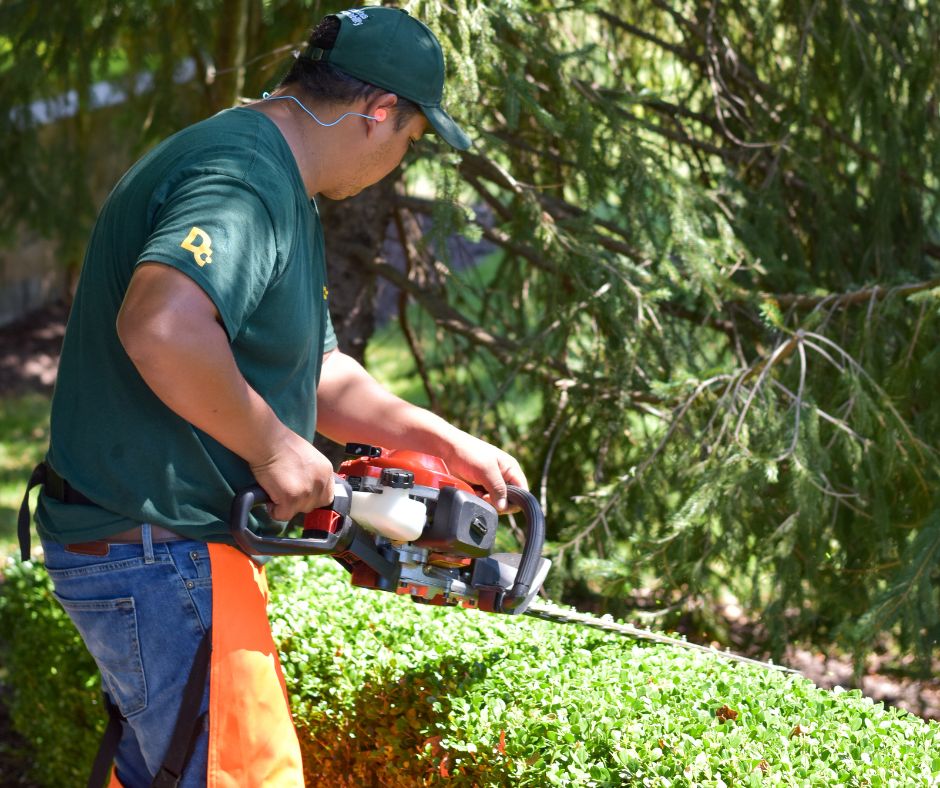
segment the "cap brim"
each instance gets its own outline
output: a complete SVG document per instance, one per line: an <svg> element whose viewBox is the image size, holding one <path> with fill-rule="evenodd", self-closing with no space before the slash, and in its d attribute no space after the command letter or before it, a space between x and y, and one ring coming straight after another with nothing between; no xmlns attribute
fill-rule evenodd
<svg viewBox="0 0 940 788"><path fill-rule="evenodd" d="M422 110L433 128L449 145L458 150L468 150L471 146L471 139L440 106L421 106Z"/></svg>

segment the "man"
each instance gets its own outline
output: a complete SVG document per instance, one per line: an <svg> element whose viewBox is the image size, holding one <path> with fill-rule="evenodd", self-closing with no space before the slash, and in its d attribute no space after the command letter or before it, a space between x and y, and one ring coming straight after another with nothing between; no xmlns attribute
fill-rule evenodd
<svg viewBox="0 0 940 788"><path fill-rule="evenodd" d="M133 166L108 197L92 233L65 340L53 404L51 449L36 479L45 481L36 516L55 591L98 663L113 712L111 733L118 737L115 777L124 786L179 785L302 785L299 750L267 621L263 572L228 538L226 520L234 492L256 481L269 493L271 517L282 521L332 502L333 468L311 444L315 428L332 439L408 448L442 456L455 474L484 486L498 508L506 508L506 483L525 486L525 477L514 458L386 392L358 363L338 350L329 319L321 229L313 195L347 198L389 174L429 126L457 149L469 146L467 137L440 106L444 73L440 46L428 28L398 9L369 7L325 18L275 94L249 106L227 110L168 139Z"/></svg>

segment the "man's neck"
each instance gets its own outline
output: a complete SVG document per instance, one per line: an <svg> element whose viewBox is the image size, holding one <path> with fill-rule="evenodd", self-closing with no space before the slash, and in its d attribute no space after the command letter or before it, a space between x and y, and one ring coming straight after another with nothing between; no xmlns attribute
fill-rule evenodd
<svg viewBox="0 0 940 788"><path fill-rule="evenodd" d="M344 139L344 135L324 133L333 130L321 127L293 100L277 98L281 96L293 95L289 90L279 90L269 98L260 100L249 106L269 117L281 132L295 159L308 195L312 197L330 187L330 173L325 165L332 161L342 161L342 157L337 158L336 145ZM326 117L336 109L310 105L301 98L296 97L318 117L322 116L328 121L332 119Z"/></svg>

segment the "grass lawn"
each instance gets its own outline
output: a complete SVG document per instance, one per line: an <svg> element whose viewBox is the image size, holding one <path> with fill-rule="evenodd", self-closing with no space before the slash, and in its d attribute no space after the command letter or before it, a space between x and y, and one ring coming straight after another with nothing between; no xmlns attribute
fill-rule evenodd
<svg viewBox="0 0 940 788"><path fill-rule="evenodd" d="M33 468L45 455L49 437L49 397L41 394L29 394L13 398L0 398L0 558L17 554L18 546L16 533L18 512L29 476ZM39 491L34 490L32 495L34 504Z"/></svg>

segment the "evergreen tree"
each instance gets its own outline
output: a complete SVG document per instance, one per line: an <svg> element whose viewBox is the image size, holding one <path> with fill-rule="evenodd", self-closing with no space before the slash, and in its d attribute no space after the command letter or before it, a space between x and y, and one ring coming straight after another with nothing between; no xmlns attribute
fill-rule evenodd
<svg viewBox="0 0 940 788"><path fill-rule="evenodd" d="M844 638L861 653L878 633L891 632L926 658L940 634L936 577L940 535L937 441L940 416L931 391L940 369L938 195L938 15L933 3L687 2L555 4L534 0L416 0L400 3L436 30L446 45L451 108L476 137L474 150L458 155L429 140L412 168L354 204L333 206L332 278L355 270L347 289L359 337L346 343L361 352L369 334L371 278L377 276L402 288L400 322L431 405L468 428L518 451L548 512L556 596L603 597L612 611L682 609L730 589L765 623L779 649L791 637ZM283 72L286 43L300 44L310 23L340 4L287 5L245 0L203 0L180 9L150 0L110 7L82 0L61 14L39 13L23 2L0 5L0 30L5 31L0 107L4 130L3 215L57 235L74 258L97 204L87 190L96 117L91 85L112 74L132 93L127 103L107 111L111 130L137 152L173 129L264 88ZM71 89L77 91L79 112L49 128L35 129L17 107ZM382 256L383 231L359 238L341 216L352 209L380 230L389 218L406 264L402 272ZM456 231L492 246L485 266L469 267L445 240ZM177 85L171 77L182 63L194 63L195 79ZM154 87L132 94L140 73L154 73Z"/></svg>
<svg viewBox="0 0 940 788"><path fill-rule="evenodd" d="M414 342L431 391L461 391L468 380L477 400L441 402L461 418L521 445L547 508L556 559L566 571L554 574L555 593L609 595L611 608L622 613L642 601L634 591L650 587L666 610L732 589L767 626L779 651L790 637L845 638L861 654L877 633L891 630L926 657L940 633L935 579L940 538L937 486L938 409L930 400L938 369L937 165L939 151L937 9L860 3L665 3L654 0L625 9L617 2L561 7L545 3L468 4L440 17L466 80L480 145L460 160L460 182L440 184L454 196L452 217L501 249L498 269L487 278L412 277L411 293L433 319L416 324ZM441 212L441 207L403 196L401 210ZM519 419L518 404L528 394L537 416Z"/></svg>

